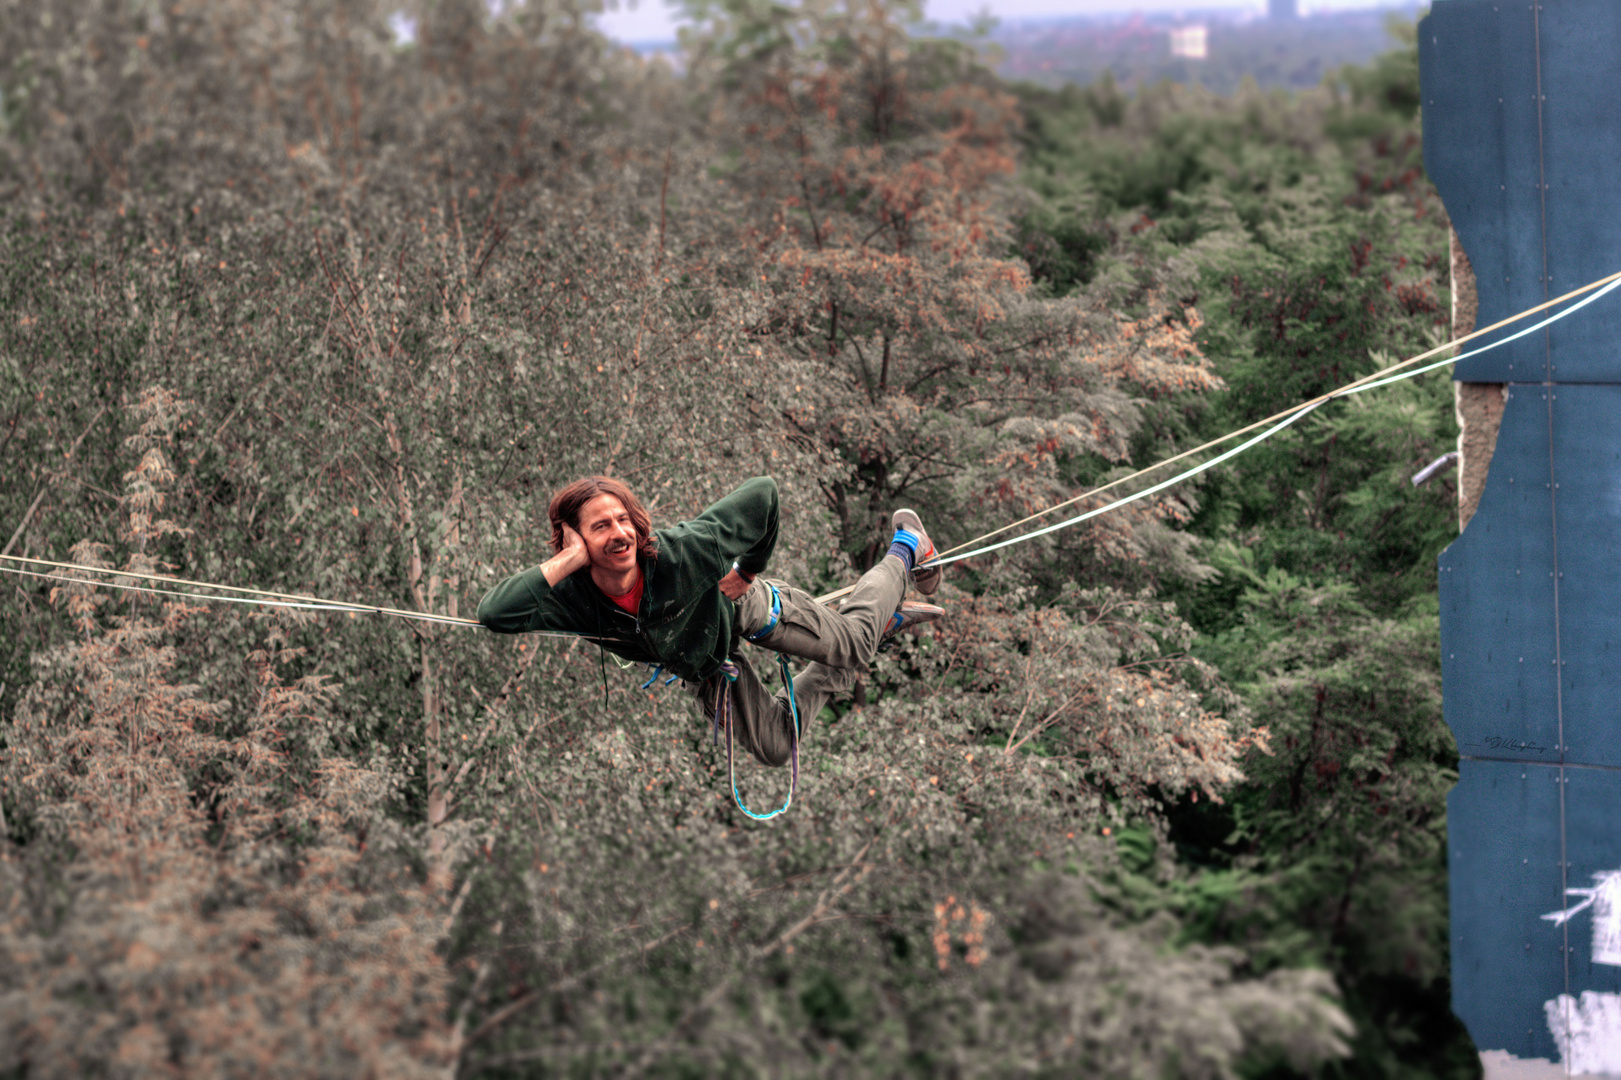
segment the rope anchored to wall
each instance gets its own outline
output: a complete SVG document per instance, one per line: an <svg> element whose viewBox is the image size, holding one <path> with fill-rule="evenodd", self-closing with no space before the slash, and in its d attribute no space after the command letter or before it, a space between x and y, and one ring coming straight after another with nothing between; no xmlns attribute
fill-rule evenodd
<svg viewBox="0 0 1621 1080"><path fill-rule="evenodd" d="M925 566L941 566L984 554L1069 527L1117 509L1189 479L1240 454L1281 431L1327 402L1378 388L1486 353L1556 323L1621 286L1621 272L1617 272L1471 333L1467 334L1283 411L1103 485L943 552ZM972 546L1140 479L1178 461L1182 461L1264 427L1260 434L1221 454L1157 484L1055 524L999 542L978 547ZM1570 307L1499 340L1462 354L1406 370L1446 351L1585 294L1591 293ZM850 586L817 598L824 603L848 595Z"/></svg>

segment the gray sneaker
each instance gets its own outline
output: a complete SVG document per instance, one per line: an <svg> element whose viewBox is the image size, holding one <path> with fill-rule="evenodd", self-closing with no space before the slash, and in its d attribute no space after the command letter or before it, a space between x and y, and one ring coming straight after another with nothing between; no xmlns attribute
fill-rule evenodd
<svg viewBox="0 0 1621 1080"><path fill-rule="evenodd" d="M937 591L943 578L943 566L923 567L924 563L936 556L935 548L924 529L917 513L910 509L899 509L893 513L892 527L897 530L903 529L919 537L912 575L914 584L920 594L929 595Z"/></svg>
<svg viewBox="0 0 1621 1080"><path fill-rule="evenodd" d="M887 642L898 632L940 619L945 615L945 610L937 606L913 601L907 601L902 603L897 611L892 615L881 636L881 642Z"/></svg>

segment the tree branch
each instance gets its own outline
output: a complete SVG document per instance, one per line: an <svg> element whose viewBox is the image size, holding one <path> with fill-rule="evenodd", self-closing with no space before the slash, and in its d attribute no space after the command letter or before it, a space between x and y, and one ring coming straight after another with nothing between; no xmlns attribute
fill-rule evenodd
<svg viewBox="0 0 1621 1080"><path fill-rule="evenodd" d="M767 944L755 948L737 965L676 1021L669 1034L649 1047L644 1053L626 1072L626 1077L634 1077L644 1072L682 1031L698 1016L714 1005L727 991L738 974L749 966L785 947L812 926L819 922L836 901L849 893L870 871L874 864L860 862L877 838L868 841L847 866L820 896L811 911ZM859 872L851 875L859 866Z"/></svg>
<svg viewBox="0 0 1621 1080"><path fill-rule="evenodd" d="M566 977L543 989L530 990L498 1009L473 1029L457 1051L457 1065L455 1075L458 1080L466 1080L486 1068L498 1065L507 1055L487 1058L475 1063L466 1063L465 1056L475 1046L488 1038L515 1017L548 997L569 989L590 975L625 958L650 952L692 928L694 924L686 923L658 938L637 947L604 959Z"/></svg>
<svg viewBox="0 0 1621 1080"><path fill-rule="evenodd" d="M49 489L49 480L62 476L62 471L58 470L48 475L19 524L0 554L0 558L10 554L42 502ZM71 459L93 427L107 410L105 406L100 409L73 443L65 456L65 461Z"/></svg>

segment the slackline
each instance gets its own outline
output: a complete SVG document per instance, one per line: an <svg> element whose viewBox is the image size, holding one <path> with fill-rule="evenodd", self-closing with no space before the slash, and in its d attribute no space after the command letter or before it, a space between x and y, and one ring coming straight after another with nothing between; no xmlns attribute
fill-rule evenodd
<svg viewBox="0 0 1621 1080"><path fill-rule="evenodd" d="M1061 530L1147 497L1196 476L1274 436L1327 402L1398 382L1482 354L1548 327L1621 287L1619 271L1471 333L1455 339L1269 417L1114 480L948 550L918 568L946 565L975 557ZM477 620L425 612L328 600L308 595L285 593L20 556L0 555L0 572L75 584L109 587L203 602L224 602L293 609L373 615L460 626L481 626ZM982 546L973 546L1135 481L1166 466L1204 452L1259 429L1259 434L1170 478L1048 526ZM1569 307L1501 339L1459 355L1413 367L1444 352L1578 297L1584 297ZM34 567L120 580L94 580L23 568ZM852 585L816 598L825 604L851 593ZM591 638L569 632L537 631L540 636ZM128 581L146 581L155 585L133 585Z"/></svg>

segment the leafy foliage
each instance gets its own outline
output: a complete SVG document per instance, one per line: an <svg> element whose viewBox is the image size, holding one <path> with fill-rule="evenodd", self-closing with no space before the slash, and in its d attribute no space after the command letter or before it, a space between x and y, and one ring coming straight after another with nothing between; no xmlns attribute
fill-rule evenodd
<svg viewBox="0 0 1621 1080"><path fill-rule="evenodd" d="M198 686L175 683L176 645L207 613L175 602L152 614L136 599L119 615L107 595L72 583L52 590L81 639L35 657L37 677L9 726L4 775L27 817L28 844L5 847L0 873L9 901L1 938L0 1021L6 1034L0 1065L44 1076L78 1076L104 1068L132 1074L178 1069L220 1075L431 1075L446 1055L445 964L434 951L434 906L399 856L411 846L398 827L378 811L390 779L328 754L312 760L332 690L316 675L283 684L275 669L296 658L272 625L266 647L245 656L255 691L239 704L201 701ZM135 408L140 425L128 442L141 456L120 500L133 553L125 569L147 574L157 567L144 548L178 529L159 517L173 475L164 454L178 410L173 394L147 394ZM102 566L106 546L87 541L72 550L81 565Z"/></svg>
<svg viewBox="0 0 1621 1080"><path fill-rule="evenodd" d="M813 719L794 813L760 828L732 808L723 751L675 692L646 689L584 646L392 620L136 600L78 581L16 580L0 681L3 1067L49 1075L176 1066L222 1074L484 1073L1236 1075L1321 1065L1372 1045L1365 982L1407 963L1380 932L1373 896L1415 910L1416 979L1443 970L1434 905L1445 745L1426 659L1421 542L1444 531L1444 495L1400 511L1357 456L1426 453L1446 410L1416 389L1325 416L1266 463L962 566L944 590L952 618L880 657L853 703ZM1440 214L1420 180L1390 170L1415 152L1398 115L1385 153L1369 149L1361 96L1213 100L1189 122L1176 88L1103 102L1069 143L1067 104L1010 95L961 44L906 36L906 7L702 5L683 74L611 49L569 5L448 2L414 8L416 43L394 43L385 8L367 2L113 6L59 1L1 15L0 452L0 509L22 553L461 616L494 579L543 557L545 496L580 473L613 472L642 492L660 524L689 516L747 475L773 472L789 505L773 572L807 586L838 584L882 554L888 510L913 504L942 544L967 540L1133 466L1426 334ZM1324 935L1321 865L1360 857L1338 938ZM1331 580L1363 564L1409 569L1395 588ZM1179 863L1198 821L1236 838ZM1054 176L1087 139L1093 171L1063 190ZM1360 840L1306 827L1349 815L1379 826ZM1285 776L1340 770L1284 805ZM748 765L738 779L747 796L785 781ZM1321 634L1304 643L1286 627L1310 616ZM1306 725L1320 684L1331 715Z"/></svg>

